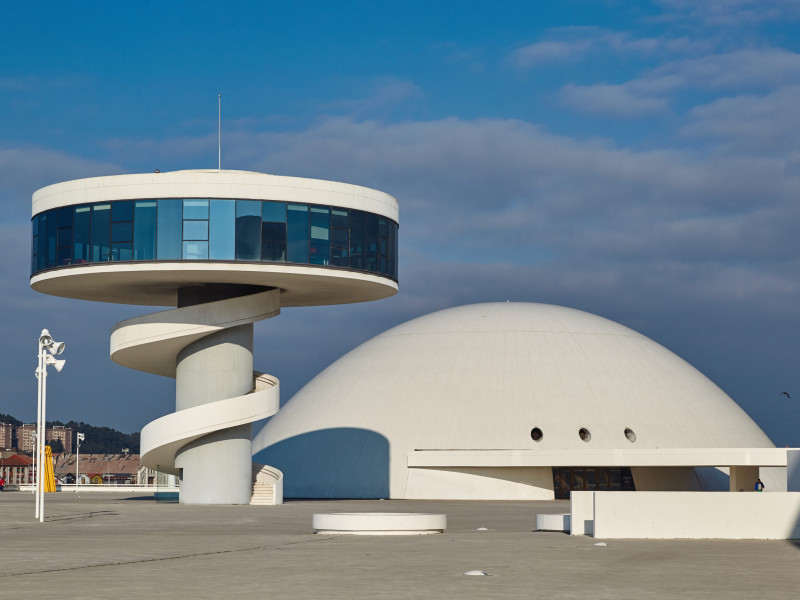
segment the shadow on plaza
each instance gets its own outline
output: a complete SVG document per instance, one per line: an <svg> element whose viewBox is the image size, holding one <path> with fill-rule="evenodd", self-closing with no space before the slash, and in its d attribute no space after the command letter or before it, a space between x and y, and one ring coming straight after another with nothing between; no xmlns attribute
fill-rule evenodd
<svg viewBox="0 0 800 600"><path fill-rule="evenodd" d="M331 428L298 435L269 446L254 456L256 462L272 466L281 470L284 475L284 497L295 499L307 498L324 499L344 498L357 499L389 498L389 442L385 437L373 431L359 428Z"/></svg>

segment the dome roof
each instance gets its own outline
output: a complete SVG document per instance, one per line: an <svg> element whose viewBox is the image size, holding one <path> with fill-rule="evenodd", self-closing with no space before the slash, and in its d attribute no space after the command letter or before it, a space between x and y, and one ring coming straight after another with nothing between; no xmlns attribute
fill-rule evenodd
<svg viewBox="0 0 800 600"><path fill-rule="evenodd" d="M375 450L381 443L391 457L391 497L402 497L408 452L414 450L496 449L569 450L640 448L772 447L770 440L736 403L695 368L654 341L618 323L585 312L553 305L505 302L469 305L439 311L404 323L369 340L332 364L299 391L253 440L254 452L267 448L255 459L289 471L318 472L314 465L327 460L342 444ZM291 473L287 473L287 486L291 485Z"/></svg>

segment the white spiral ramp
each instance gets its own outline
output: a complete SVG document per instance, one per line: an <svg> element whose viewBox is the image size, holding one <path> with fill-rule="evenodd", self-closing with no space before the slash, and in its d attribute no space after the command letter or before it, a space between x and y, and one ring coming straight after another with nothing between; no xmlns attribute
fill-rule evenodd
<svg viewBox="0 0 800 600"><path fill-rule="evenodd" d="M111 336L111 357L117 363L130 368L176 379L176 411L146 425L141 433L141 461L150 468L181 475L180 502L191 504L249 504L252 494L251 423L275 415L279 409L279 383L277 378L252 370L253 323L278 315L280 311L280 289L269 290L181 307L123 321L116 325Z"/></svg>

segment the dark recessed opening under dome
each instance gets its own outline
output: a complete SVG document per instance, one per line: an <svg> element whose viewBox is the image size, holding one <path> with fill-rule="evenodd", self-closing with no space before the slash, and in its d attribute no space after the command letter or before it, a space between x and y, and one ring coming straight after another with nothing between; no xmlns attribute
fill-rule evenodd
<svg viewBox="0 0 800 600"><path fill-rule="evenodd" d="M537 442L541 441L543 437L543 433L541 429L537 427L536 427L531 430L531 438L536 442Z"/></svg>
<svg viewBox="0 0 800 600"><path fill-rule="evenodd" d="M624 431L625 437L632 443L636 441L636 436L635 432L631 429L627 427Z"/></svg>
<svg viewBox="0 0 800 600"><path fill-rule="evenodd" d="M579 431L579 435L582 441L587 442L591 441L591 434L588 429L582 427Z"/></svg>

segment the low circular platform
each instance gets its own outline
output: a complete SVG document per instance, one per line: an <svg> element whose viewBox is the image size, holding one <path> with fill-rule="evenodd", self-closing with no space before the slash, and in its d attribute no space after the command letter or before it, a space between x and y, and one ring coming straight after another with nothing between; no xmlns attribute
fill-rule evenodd
<svg viewBox="0 0 800 600"><path fill-rule="evenodd" d="M328 514L313 514L313 524L314 532L320 534L351 535L422 535L442 533L446 530L446 514L405 513L328 513Z"/></svg>

